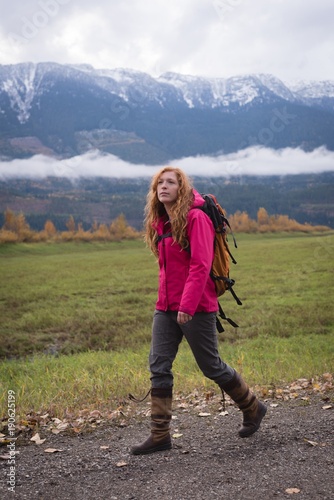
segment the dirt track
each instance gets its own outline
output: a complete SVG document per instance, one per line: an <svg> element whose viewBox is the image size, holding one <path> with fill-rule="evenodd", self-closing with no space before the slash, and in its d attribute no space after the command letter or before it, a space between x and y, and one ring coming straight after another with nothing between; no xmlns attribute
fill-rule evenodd
<svg viewBox="0 0 334 500"><path fill-rule="evenodd" d="M17 446L15 488L14 494L6 488L8 466L5 460L0 461L1 474L0 499L87 500L149 500L164 499L169 500L206 499L247 500L256 498L260 500L287 498L322 500L334 499L334 435L333 408L322 409L331 404L324 402L322 395L313 395L309 401L299 398L288 401L267 400L269 410L258 433L248 439L240 439L237 434L241 418L240 412L233 406L228 407L228 415L222 416L216 403L207 404L205 408L179 406L175 407L172 432L175 436L172 450L145 456L132 456L129 452L130 446L147 437L148 419L135 416L130 417L124 427L109 425L77 436L45 434L46 440L42 445L32 444ZM52 447L63 451L46 454L45 449ZM146 410L146 402L140 405Z"/></svg>

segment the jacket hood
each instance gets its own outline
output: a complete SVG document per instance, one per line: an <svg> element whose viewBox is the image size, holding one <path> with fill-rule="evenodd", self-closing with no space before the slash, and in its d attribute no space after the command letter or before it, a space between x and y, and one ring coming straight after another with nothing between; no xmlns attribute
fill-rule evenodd
<svg viewBox="0 0 334 500"><path fill-rule="evenodd" d="M191 209L199 206L203 206L205 202L205 201L198 191L197 192L194 188L193 190L194 196L194 200L192 205L191 208Z"/></svg>

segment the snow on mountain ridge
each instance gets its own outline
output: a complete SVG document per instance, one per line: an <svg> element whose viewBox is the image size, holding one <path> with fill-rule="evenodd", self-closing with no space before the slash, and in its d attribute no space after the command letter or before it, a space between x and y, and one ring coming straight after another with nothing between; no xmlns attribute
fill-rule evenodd
<svg viewBox="0 0 334 500"><path fill-rule="evenodd" d="M316 81L312 80L310 81L296 80L287 84L293 93L304 98L311 98L313 99L325 97L334 97L334 81L332 80Z"/></svg>
<svg viewBox="0 0 334 500"><path fill-rule="evenodd" d="M183 103L190 108L198 107L203 108L223 107L227 109L231 106L246 106L257 100L261 102L271 102L275 99L283 99L290 102L301 102L308 105L313 105L325 98L334 98L334 81L316 81L285 83L271 74L254 74L234 76L229 78L208 78L167 72L156 78L142 72L131 69L120 68L110 69L96 69L92 66L87 64L72 64L64 65L51 63L23 63L15 65L0 66L0 91L5 92L8 96L12 108L17 115L19 122L23 124L29 120L31 109L37 98L54 84L56 77L73 79L89 83L92 90L96 87L118 96L126 101L140 105L144 105L147 101L154 102L163 108L170 99Z"/></svg>
<svg viewBox="0 0 334 500"><path fill-rule="evenodd" d="M277 78L271 75L262 74L258 75L241 75L228 78L209 78L180 75L173 73L165 73L159 77L159 81L163 81L180 89L183 93L186 102L194 106L192 97L196 97L201 104L207 104L200 97L203 92L210 96L213 101L210 107L227 106L231 103L238 103L242 106L248 104L258 97L263 99L266 89L277 96L289 100L295 100L292 92Z"/></svg>
<svg viewBox="0 0 334 500"><path fill-rule="evenodd" d="M27 64L22 68L24 72L15 71L11 78L8 75L7 79L2 82L2 87L5 92L7 92L12 108L17 112L18 119L21 124L26 122L29 118L33 100L34 100L36 89L37 91L39 85L34 85L37 67L33 64Z"/></svg>
<svg viewBox="0 0 334 500"><path fill-rule="evenodd" d="M294 95L290 88L285 85L283 81L274 76L270 74L258 74L253 76L259 79L261 83L274 93L284 99L289 100L294 100Z"/></svg>

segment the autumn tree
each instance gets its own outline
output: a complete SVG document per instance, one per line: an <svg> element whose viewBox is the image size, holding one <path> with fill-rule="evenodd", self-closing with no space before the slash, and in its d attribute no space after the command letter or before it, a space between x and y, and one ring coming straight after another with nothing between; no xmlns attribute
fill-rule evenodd
<svg viewBox="0 0 334 500"><path fill-rule="evenodd" d="M44 230L47 236L47 237L51 238L56 235L57 231L55 226L53 222L51 220L47 220L44 225Z"/></svg>
<svg viewBox="0 0 334 500"><path fill-rule="evenodd" d="M258 211L257 214L257 223L260 225L268 225L269 223L269 216L265 208L261 207Z"/></svg>
<svg viewBox="0 0 334 500"><path fill-rule="evenodd" d="M96 240L101 240L106 241L110 240L110 233L108 228L106 224L99 224L97 229L96 230L93 234L93 239Z"/></svg>
<svg viewBox="0 0 334 500"><path fill-rule="evenodd" d="M119 241L123 239L130 239L135 238L139 234L130 226L129 226L124 215L125 214L120 214L112 223L109 228L110 234L112 239Z"/></svg>
<svg viewBox="0 0 334 500"><path fill-rule="evenodd" d="M29 225L26 221L24 214L22 213L17 214L17 215L10 210L6 210L4 216L4 224L3 229L10 232L14 233L18 236L17 241L29 241L34 239L35 232L31 230Z"/></svg>
<svg viewBox="0 0 334 500"><path fill-rule="evenodd" d="M78 223L78 227L74 237L75 240L86 241L91 241L93 237L93 235L91 231L85 231L83 227L83 225L80 221L80 223Z"/></svg>
<svg viewBox="0 0 334 500"><path fill-rule="evenodd" d="M16 218L15 214L11 210L7 209L4 214L4 222L3 229L10 231L16 232Z"/></svg>
<svg viewBox="0 0 334 500"><path fill-rule="evenodd" d="M73 216L71 215L66 223L66 226L69 232L74 233L76 229L76 226L75 221Z"/></svg>
<svg viewBox="0 0 334 500"><path fill-rule="evenodd" d="M244 212L237 211L234 215L230 216L229 219L232 229L237 232L244 232L248 233L252 232L256 232L257 226L256 222L250 218L246 211L242 211Z"/></svg>

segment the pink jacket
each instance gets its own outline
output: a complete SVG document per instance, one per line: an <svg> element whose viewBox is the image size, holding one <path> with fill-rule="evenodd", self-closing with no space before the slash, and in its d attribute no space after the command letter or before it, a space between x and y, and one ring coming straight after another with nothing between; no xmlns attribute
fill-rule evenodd
<svg viewBox="0 0 334 500"><path fill-rule="evenodd" d="M156 303L156 309L165 311L169 310L181 311L193 316L195 312L217 312L218 304L214 283L209 274L211 269L214 253L214 230L212 222L202 210L190 209L188 216L188 222L187 233L190 245L190 251L182 249L179 244L173 242L173 237L161 238L158 244L159 258L159 280L158 299ZM170 226L165 217L161 217L158 222L156 227L159 237L170 232ZM194 189L195 198L192 208L203 205L204 201L200 194Z"/></svg>

